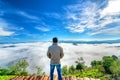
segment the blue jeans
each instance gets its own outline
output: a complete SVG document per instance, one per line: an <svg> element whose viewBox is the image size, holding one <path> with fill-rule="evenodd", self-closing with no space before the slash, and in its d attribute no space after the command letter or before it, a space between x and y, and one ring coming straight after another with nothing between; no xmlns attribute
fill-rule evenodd
<svg viewBox="0 0 120 80"><path fill-rule="evenodd" d="M55 66L57 68L58 78L58 80L62 80L62 73L61 68L61 64L50 64L50 80L54 80L54 72Z"/></svg>

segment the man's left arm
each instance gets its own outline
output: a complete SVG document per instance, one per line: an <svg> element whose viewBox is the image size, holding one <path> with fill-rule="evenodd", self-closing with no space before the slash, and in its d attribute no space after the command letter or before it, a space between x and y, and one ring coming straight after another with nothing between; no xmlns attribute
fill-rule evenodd
<svg viewBox="0 0 120 80"><path fill-rule="evenodd" d="M60 58L63 58L64 54L63 49L62 47L60 53Z"/></svg>

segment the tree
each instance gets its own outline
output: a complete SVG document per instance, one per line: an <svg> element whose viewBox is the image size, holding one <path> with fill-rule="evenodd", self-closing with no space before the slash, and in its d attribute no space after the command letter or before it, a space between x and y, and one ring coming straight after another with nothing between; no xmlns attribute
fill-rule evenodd
<svg viewBox="0 0 120 80"><path fill-rule="evenodd" d="M94 67L95 66L102 65L102 61L97 61L95 60L91 62L91 66Z"/></svg>
<svg viewBox="0 0 120 80"><path fill-rule="evenodd" d="M11 66L9 66L10 74L13 75L19 75L21 70L21 68L19 66L15 65Z"/></svg>
<svg viewBox="0 0 120 80"><path fill-rule="evenodd" d="M85 62L83 58L84 57L81 57L77 59L78 60L74 62L76 63L80 63L84 64Z"/></svg>
<svg viewBox="0 0 120 80"><path fill-rule="evenodd" d="M22 71L26 71L26 69L29 65L27 61L24 59L20 61L17 62L19 63L15 64L20 67Z"/></svg>
<svg viewBox="0 0 120 80"><path fill-rule="evenodd" d="M36 66L37 70L37 75L42 75L43 74L42 69L41 67Z"/></svg>
<svg viewBox="0 0 120 80"><path fill-rule="evenodd" d="M116 55L112 55L112 57L114 60L118 60L118 57Z"/></svg>
<svg viewBox="0 0 120 80"><path fill-rule="evenodd" d="M67 65L66 65L62 67L62 72L63 76L66 76L68 74L68 70Z"/></svg>
<svg viewBox="0 0 120 80"><path fill-rule="evenodd" d="M82 71L84 69L84 65L82 63L78 63L76 66L76 68L78 71Z"/></svg>
<svg viewBox="0 0 120 80"><path fill-rule="evenodd" d="M110 67L110 69L112 73L113 78L117 80L119 80L120 80L120 64L120 60L116 60L118 61L114 61ZM118 78L119 78L119 79L118 79Z"/></svg>
<svg viewBox="0 0 120 80"><path fill-rule="evenodd" d="M104 56L103 59L103 66L105 70L105 71L107 74L111 74L110 67L112 64L112 63L114 60L112 57L108 56Z"/></svg>
<svg viewBox="0 0 120 80"><path fill-rule="evenodd" d="M15 65L9 67L10 71L10 74L13 75L26 75L24 76L28 75L28 73L26 69L29 65L27 61L24 59L23 60L19 60Z"/></svg>
<svg viewBox="0 0 120 80"><path fill-rule="evenodd" d="M0 75L8 75L9 74L9 70L4 68L0 67Z"/></svg>
<svg viewBox="0 0 120 80"><path fill-rule="evenodd" d="M72 66L70 66L68 71L70 74L74 74L75 72L75 68L72 64Z"/></svg>
<svg viewBox="0 0 120 80"><path fill-rule="evenodd" d="M103 66L103 62L101 61L97 61L95 60L91 62L91 64L92 68L97 69L103 73L105 73L105 70Z"/></svg>

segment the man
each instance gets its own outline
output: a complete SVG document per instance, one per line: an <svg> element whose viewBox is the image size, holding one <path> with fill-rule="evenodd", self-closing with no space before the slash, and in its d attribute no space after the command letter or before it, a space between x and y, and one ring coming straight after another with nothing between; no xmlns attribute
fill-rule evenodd
<svg viewBox="0 0 120 80"><path fill-rule="evenodd" d="M53 43L48 49L47 55L49 59L50 57L51 62L50 60L50 80L53 80L54 76L54 72L55 66L57 68L58 78L58 80L62 80L62 75L61 66L60 59L63 58L64 55L62 47L58 46L58 40L55 36L53 39Z"/></svg>

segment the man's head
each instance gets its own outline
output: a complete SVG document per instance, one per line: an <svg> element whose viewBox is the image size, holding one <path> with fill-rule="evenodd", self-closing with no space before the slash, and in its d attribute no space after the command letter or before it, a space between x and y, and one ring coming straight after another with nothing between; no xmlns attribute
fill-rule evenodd
<svg viewBox="0 0 120 80"><path fill-rule="evenodd" d="M53 43L57 43L58 42L58 38L56 37L53 38Z"/></svg>

